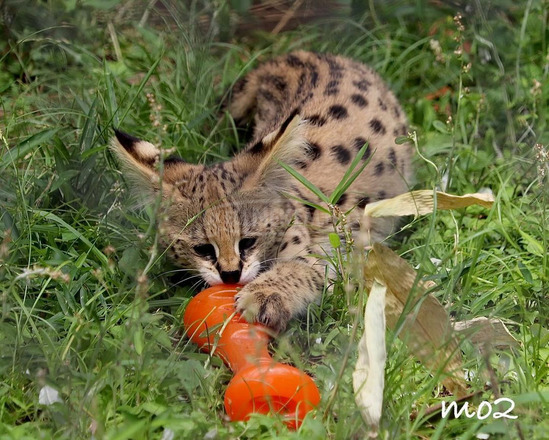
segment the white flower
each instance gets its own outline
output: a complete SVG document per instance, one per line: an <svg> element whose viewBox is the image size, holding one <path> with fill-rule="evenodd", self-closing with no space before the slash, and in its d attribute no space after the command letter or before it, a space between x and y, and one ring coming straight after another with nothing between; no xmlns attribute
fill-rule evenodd
<svg viewBox="0 0 549 440"><path fill-rule="evenodd" d="M48 385L46 385L40 389L39 396L39 403L45 405L51 405L54 403L62 403L62 399L61 399L57 390L53 388Z"/></svg>
<svg viewBox="0 0 549 440"><path fill-rule="evenodd" d="M173 440L175 435L174 431L168 428L165 428L163 432L163 434L161 440Z"/></svg>

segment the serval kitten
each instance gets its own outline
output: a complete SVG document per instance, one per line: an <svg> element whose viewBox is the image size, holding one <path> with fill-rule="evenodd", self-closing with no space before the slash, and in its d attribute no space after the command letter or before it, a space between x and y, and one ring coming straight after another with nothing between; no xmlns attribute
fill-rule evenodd
<svg viewBox="0 0 549 440"><path fill-rule="evenodd" d="M407 134L407 120L397 100L378 75L370 67L340 56L300 51L268 61L236 83L224 105L238 124L252 117L254 125L253 140L231 160L211 165L190 164L177 157L164 158L159 149L150 143L117 131L113 147L126 172L139 185L140 191L162 197L163 212L159 220L163 242L174 261L181 266L197 271L208 284L239 283L244 285L236 297L236 310L252 321L258 321L276 331L285 329L290 319L303 313L311 302L318 300L324 286L326 264L320 256L329 251L328 233L333 231L331 216L295 200L296 198L318 204L322 202L280 166L280 162L290 165L326 194L330 194L342 178L353 158L364 145L368 145L364 159L368 165L337 203L347 215L348 224L356 230L365 204L406 192L411 174L411 146L395 144L395 137ZM373 240L381 240L394 229L392 219L375 219L370 226Z"/></svg>

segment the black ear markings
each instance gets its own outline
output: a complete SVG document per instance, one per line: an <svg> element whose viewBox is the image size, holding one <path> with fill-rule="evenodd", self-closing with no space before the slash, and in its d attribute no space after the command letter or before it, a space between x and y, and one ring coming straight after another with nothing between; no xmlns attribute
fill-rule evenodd
<svg viewBox="0 0 549 440"><path fill-rule="evenodd" d="M299 114L300 108L296 107L281 125L278 134L277 138L281 136L286 130L291 121Z"/></svg>
<svg viewBox="0 0 549 440"><path fill-rule="evenodd" d="M256 155L262 153L263 150L265 146L262 140L261 140L256 143L248 150L252 155Z"/></svg>
<svg viewBox="0 0 549 440"><path fill-rule="evenodd" d="M283 136L289 125L296 116L299 115L300 109L301 108L297 107L291 113L282 123L279 127L274 137L272 137L272 134L266 137L252 145L248 150L252 155L256 155L264 153L271 150L271 149L280 139Z"/></svg>
<svg viewBox="0 0 549 440"><path fill-rule="evenodd" d="M115 135L118 141L124 148L124 149L130 153L133 153L135 145L141 141L140 139L129 134L114 128Z"/></svg>

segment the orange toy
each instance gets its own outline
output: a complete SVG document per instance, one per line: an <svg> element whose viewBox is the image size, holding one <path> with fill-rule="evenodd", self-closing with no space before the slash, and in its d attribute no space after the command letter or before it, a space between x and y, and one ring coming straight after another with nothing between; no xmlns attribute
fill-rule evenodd
<svg viewBox="0 0 549 440"><path fill-rule="evenodd" d="M299 426L305 415L319 403L320 399L319 391L311 378L303 372L293 367L275 362L270 356L267 349L269 338L265 328L258 324L250 324L237 314L228 320L234 313L234 296L239 285L218 285L202 291L190 301L184 313L183 322L188 335L203 351L212 352L223 360L235 374L227 388L224 401L227 414L232 421L247 420L251 413L266 414L270 412L281 414L289 427L295 429Z"/></svg>

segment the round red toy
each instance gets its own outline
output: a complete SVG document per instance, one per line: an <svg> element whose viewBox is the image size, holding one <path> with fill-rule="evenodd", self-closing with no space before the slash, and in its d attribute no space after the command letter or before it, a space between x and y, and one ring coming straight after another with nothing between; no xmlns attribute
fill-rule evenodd
<svg viewBox="0 0 549 440"><path fill-rule="evenodd" d="M217 285L201 292L190 301L185 311L183 320L187 335L201 350L209 352L214 351L235 374L227 388L224 401L227 414L232 421L247 420L252 413L266 414L270 412L281 414L287 426L294 429L298 427L307 413L319 404L320 398L319 392L313 380L305 373L293 367L275 362L269 354L267 348L269 337L264 327L258 324L250 324L239 315L234 313L234 296L237 292L238 285Z"/></svg>

